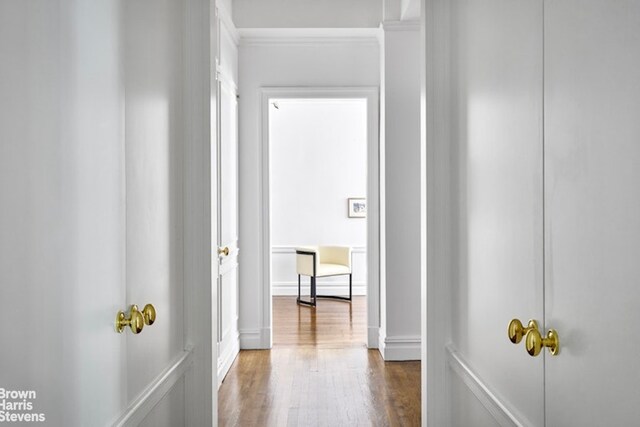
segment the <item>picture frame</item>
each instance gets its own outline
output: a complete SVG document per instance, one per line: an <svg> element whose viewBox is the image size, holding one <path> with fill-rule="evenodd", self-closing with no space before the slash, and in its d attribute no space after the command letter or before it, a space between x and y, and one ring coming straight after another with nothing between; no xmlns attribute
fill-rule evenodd
<svg viewBox="0 0 640 427"><path fill-rule="evenodd" d="M366 218L367 209L366 198L348 198L348 218Z"/></svg>

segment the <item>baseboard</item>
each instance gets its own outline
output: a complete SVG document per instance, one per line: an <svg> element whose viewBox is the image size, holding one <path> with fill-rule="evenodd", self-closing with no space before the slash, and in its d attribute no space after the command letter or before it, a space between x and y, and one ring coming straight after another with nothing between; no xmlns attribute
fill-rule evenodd
<svg viewBox="0 0 640 427"><path fill-rule="evenodd" d="M490 389L486 383L482 381L458 352L450 345L446 346L447 356L447 362L452 372L460 378L460 379L487 410L500 426L505 427L528 427L532 424L523 421L522 417L518 416L505 405Z"/></svg>
<svg viewBox="0 0 640 427"><path fill-rule="evenodd" d="M239 334L236 334L236 337L223 353L219 356L218 363L218 388L220 387L239 352L240 348Z"/></svg>
<svg viewBox="0 0 640 427"><path fill-rule="evenodd" d="M239 334L239 342L241 350L258 349L262 349L262 335L260 329L240 329Z"/></svg>
<svg viewBox="0 0 640 427"><path fill-rule="evenodd" d="M367 336L367 340L368 348L371 349L378 349L379 347L379 334L380 328L377 326L368 326Z"/></svg>
<svg viewBox="0 0 640 427"><path fill-rule="evenodd" d="M318 295L349 295L349 290L348 281L340 282L321 283L322 279L318 279L317 291ZM286 282L272 282L272 296L293 296L298 294L298 287L297 282ZM354 282L352 288L352 294L355 296L366 296L366 282ZM302 283L302 295L308 295L309 291L309 286L308 279Z"/></svg>
<svg viewBox="0 0 640 427"><path fill-rule="evenodd" d="M404 361L421 360L421 338L419 335L411 336L379 336L379 347L381 355L385 361Z"/></svg>
<svg viewBox="0 0 640 427"><path fill-rule="evenodd" d="M189 348L181 354L158 376L147 386L112 425L115 427L138 426L151 411L184 375L193 363L193 350Z"/></svg>
<svg viewBox="0 0 640 427"><path fill-rule="evenodd" d="M271 348L271 328L264 328L260 329L240 329L240 338L239 342L240 346L240 350L244 350L267 349Z"/></svg>

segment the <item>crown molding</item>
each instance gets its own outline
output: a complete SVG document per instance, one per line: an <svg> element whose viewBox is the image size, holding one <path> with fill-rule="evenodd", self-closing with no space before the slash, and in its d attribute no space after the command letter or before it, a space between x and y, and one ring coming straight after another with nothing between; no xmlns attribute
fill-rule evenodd
<svg viewBox="0 0 640 427"><path fill-rule="evenodd" d="M236 45L240 44L240 34L233 21L231 13L225 6L223 2L219 1L216 1L216 5L218 17L220 21L225 27L228 31Z"/></svg>

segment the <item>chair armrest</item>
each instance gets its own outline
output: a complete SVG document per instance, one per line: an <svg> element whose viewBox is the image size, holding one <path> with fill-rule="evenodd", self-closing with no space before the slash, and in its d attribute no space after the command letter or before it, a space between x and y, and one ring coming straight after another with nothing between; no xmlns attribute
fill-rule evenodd
<svg viewBox="0 0 640 427"><path fill-rule="evenodd" d="M302 275L311 276L315 276L319 269L320 255L317 247L296 247L296 266L297 274Z"/></svg>

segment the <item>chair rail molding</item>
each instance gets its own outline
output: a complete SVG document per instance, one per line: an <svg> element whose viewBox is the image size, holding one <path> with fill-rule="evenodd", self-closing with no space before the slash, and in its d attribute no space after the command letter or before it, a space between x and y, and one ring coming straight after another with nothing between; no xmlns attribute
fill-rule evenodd
<svg viewBox="0 0 640 427"><path fill-rule="evenodd" d="M370 45L372 44L379 45L379 28L239 28L238 32L240 39L240 45L246 46L257 45L294 45L345 44L345 43Z"/></svg>
<svg viewBox="0 0 640 427"><path fill-rule="evenodd" d="M319 281L318 292L319 295L347 295L349 290L348 276L339 276L334 278L324 278ZM297 280L293 280L296 275L292 269L290 278L272 276L272 296L292 296L297 295ZM274 264L278 257L291 257L290 263L295 263L295 248L301 245L273 245L271 252ZM367 285L365 277L358 277L358 273L354 273L353 284L353 296L365 296L367 293ZM365 246L352 246L352 255L354 266L358 261L354 258L360 258L360 262L366 263L366 259L362 260L366 255L367 251ZM310 283L303 278L302 285L303 289L307 289Z"/></svg>

